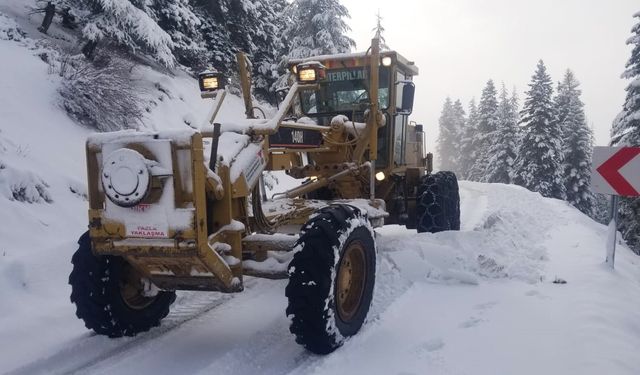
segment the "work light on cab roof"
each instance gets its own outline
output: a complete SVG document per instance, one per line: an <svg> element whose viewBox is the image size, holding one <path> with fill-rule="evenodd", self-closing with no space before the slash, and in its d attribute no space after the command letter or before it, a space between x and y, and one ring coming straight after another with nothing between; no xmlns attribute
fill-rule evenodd
<svg viewBox="0 0 640 375"><path fill-rule="evenodd" d="M306 62L296 65L293 70L296 72L298 82L303 83L315 83L325 78L326 69L324 65L319 62L315 61Z"/></svg>
<svg viewBox="0 0 640 375"><path fill-rule="evenodd" d="M222 74L214 69L211 69L204 71L199 74L199 85L202 98L212 97L217 90L224 88L224 78Z"/></svg>

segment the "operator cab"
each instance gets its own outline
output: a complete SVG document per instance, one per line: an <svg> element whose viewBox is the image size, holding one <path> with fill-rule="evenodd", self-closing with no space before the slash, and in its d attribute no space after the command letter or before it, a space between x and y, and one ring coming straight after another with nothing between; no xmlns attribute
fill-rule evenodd
<svg viewBox="0 0 640 375"><path fill-rule="evenodd" d="M332 118L338 115L344 115L351 121L364 122L369 103L370 63L366 53L357 53L353 54L328 55L289 61L289 70L298 77L298 81L304 82L306 77L300 76L301 71L309 66L322 66L324 73L309 77L318 87L314 90L304 90L299 93L299 111L303 116L311 118L319 125L329 125ZM408 118L412 111L414 91L413 76L418 75L418 67L394 51L383 51L380 55L378 104L385 117L385 126L378 128L378 157L376 161L376 168L385 168L405 165L404 154L407 134Z"/></svg>

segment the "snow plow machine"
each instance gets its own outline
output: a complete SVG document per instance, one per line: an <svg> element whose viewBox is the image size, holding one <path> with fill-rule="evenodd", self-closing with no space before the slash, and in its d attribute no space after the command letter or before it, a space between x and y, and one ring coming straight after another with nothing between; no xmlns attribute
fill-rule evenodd
<svg viewBox="0 0 640 375"><path fill-rule="evenodd" d="M357 333L367 317L374 289L377 250L374 228L395 223L424 233L460 229L458 184L453 172L432 172L432 155L425 152L423 126L410 122L415 88L412 77L418 74L418 67L394 51L380 51L377 38L366 53L321 56L289 62L290 86L282 96L277 114L268 119L252 104L250 62L242 52L237 55L246 119L221 124L215 120L226 95L224 76L212 70L199 74L201 97L214 99L209 123L202 128L159 132L124 131L91 135L86 144L89 199L89 230L79 239L69 280L77 316L94 332L111 337L133 336L159 325L176 299L176 290L215 291L225 293L243 292L245 276L273 279L289 279L285 292L288 302L286 311L295 340L313 353L330 354L347 338ZM268 198L262 181L264 171L284 171L302 184Z"/></svg>

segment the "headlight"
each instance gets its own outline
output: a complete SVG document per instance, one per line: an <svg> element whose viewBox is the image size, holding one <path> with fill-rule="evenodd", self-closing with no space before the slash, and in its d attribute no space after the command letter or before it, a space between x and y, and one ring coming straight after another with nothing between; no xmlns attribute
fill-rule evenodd
<svg viewBox="0 0 640 375"><path fill-rule="evenodd" d="M298 75L299 81L304 82L308 82L317 80L316 79L316 73L315 69L311 68L307 69L304 69L299 71Z"/></svg>
<svg viewBox="0 0 640 375"><path fill-rule="evenodd" d="M218 89L219 85L219 82L217 77L207 77L203 79L203 86L204 90L214 90Z"/></svg>
<svg viewBox="0 0 640 375"><path fill-rule="evenodd" d="M202 97L205 98L209 97L213 97L216 90L224 88L224 80L222 74L214 70L208 70L199 74L199 85Z"/></svg>
<svg viewBox="0 0 640 375"><path fill-rule="evenodd" d="M385 176L384 172L380 171L381 172L376 173L375 177L377 181L382 181L384 180L386 176Z"/></svg>
<svg viewBox="0 0 640 375"><path fill-rule="evenodd" d="M381 60L381 64L384 66L390 66L392 63L392 58L389 56L383 56Z"/></svg>
<svg viewBox="0 0 640 375"><path fill-rule="evenodd" d="M297 71L297 78L299 82L304 83L315 83L325 78L325 67L320 62L314 61L316 62L308 62L299 64L292 70Z"/></svg>

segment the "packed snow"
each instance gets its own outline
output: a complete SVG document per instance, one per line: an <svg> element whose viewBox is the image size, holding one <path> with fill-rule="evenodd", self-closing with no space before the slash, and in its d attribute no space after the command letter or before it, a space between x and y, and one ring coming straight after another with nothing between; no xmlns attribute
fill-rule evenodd
<svg viewBox="0 0 640 375"><path fill-rule="evenodd" d="M67 280L77 239L87 228L84 146L90 131L73 123L56 101L60 78L48 73L48 65L37 56L40 49L23 41L0 39L0 244L0 374L138 374L142 373L175 374L533 374L640 374L640 321L636 315L640 300L640 259L623 244L618 245L615 270L604 264L607 230L567 204L511 185L461 182L462 231L426 234L391 226L376 229L378 260L376 289L368 320L361 331L335 352L324 357L308 353L289 335L284 288L287 282L245 278L246 291L236 294L181 292L162 326L132 338L111 339L90 333L75 316ZM147 68L138 68L149 98L160 98L144 120L149 130L186 129L189 123L205 119L211 102L200 100L196 82L185 75L167 76ZM229 95L220 116L231 121L244 115L242 99ZM16 28L0 15L0 30L6 25Z"/></svg>
<svg viewBox="0 0 640 375"><path fill-rule="evenodd" d="M3 274L10 281L3 297L10 302L1 323L3 347L11 348L0 353L3 370L15 373L157 373L300 374L392 374L511 374L570 373L593 374L635 374L640 368L640 362L634 350L640 342L640 326L633 311L640 301L640 262L625 246L619 246L615 271L603 264L607 230L562 201L543 198L524 189L508 185L461 182L463 225L462 231L423 235L394 226L377 229L378 255L377 287L368 320L361 332L330 356L320 357L303 351L288 332L283 290L286 282L247 278L247 291L237 295L182 292L165 325L134 338L114 339L91 335L74 316L64 279L70 268L66 261L43 269L38 259L20 256L22 268L4 267ZM68 260L73 250L71 238L49 238L42 251ZM30 278L39 273L56 283L33 283Z"/></svg>

